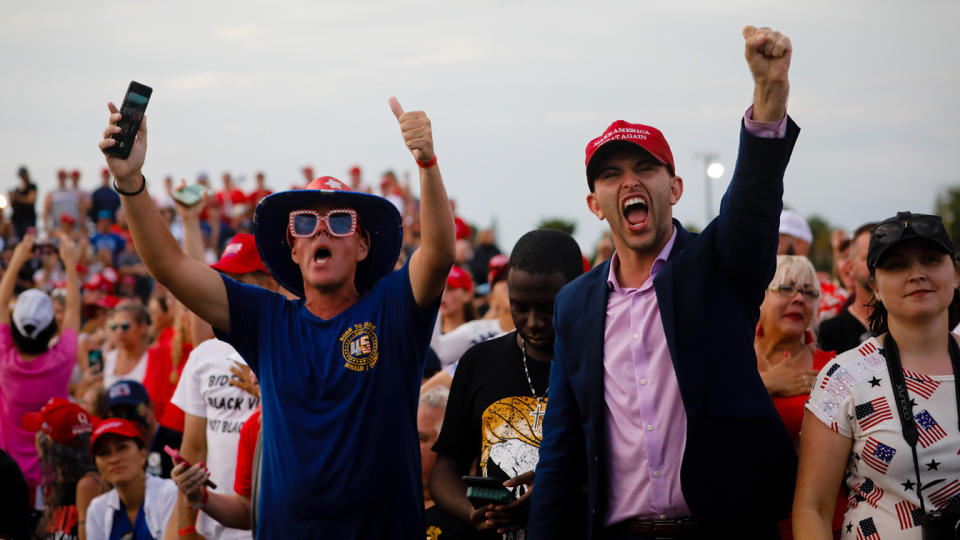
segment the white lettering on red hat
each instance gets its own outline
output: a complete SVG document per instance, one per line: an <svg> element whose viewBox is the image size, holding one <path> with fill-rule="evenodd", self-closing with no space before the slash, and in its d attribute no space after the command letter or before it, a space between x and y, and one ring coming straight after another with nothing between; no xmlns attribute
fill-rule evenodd
<svg viewBox="0 0 960 540"><path fill-rule="evenodd" d="M107 430L120 427L124 425L119 421L116 420L110 421L109 420L101 424L97 429L96 428L97 433L102 433Z"/></svg>
<svg viewBox="0 0 960 540"><path fill-rule="evenodd" d="M346 186L339 181L335 179L330 179L327 183L327 185L334 189L339 190L344 190Z"/></svg>
<svg viewBox="0 0 960 540"><path fill-rule="evenodd" d="M239 243L233 243L229 244L224 248L223 257L232 256L237 256L242 249L242 244L238 242Z"/></svg>

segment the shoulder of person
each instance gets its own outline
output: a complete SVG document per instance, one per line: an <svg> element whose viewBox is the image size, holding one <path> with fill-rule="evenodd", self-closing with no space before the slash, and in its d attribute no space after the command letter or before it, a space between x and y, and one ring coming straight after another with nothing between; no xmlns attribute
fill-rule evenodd
<svg viewBox="0 0 960 540"><path fill-rule="evenodd" d="M855 387L874 378L875 373L886 371L886 360L883 354L883 346L881 341L874 336L855 348L844 352L827 363L820 371L815 389L819 388L831 393L848 393Z"/></svg>
<svg viewBox="0 0 960 540"><path fill-rule="evenodd" d="M205 359L221 358L230 355L240 356L232 345L226 342L216 338L210 338L202 342L193 348L189 356L191 359L195 357Z"/></svg>
<svg viewBox="0 0 960 540"><path fill-rule="evenodd" d="M477 363L489 363L491 359L500 359L504 350L510 347L511 342L515 342L516 338L516 332L512 331L508 333L476 344L472 346L462 355L457 371L465 368L470 369Z"/></svg>

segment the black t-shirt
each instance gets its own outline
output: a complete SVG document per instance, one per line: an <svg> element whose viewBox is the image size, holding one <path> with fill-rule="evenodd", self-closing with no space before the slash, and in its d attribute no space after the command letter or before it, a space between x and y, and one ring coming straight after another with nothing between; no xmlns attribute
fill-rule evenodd
<svg viewBox="0 0 960 540"><path fill-rule="evenodd" d="M535 469L542 435L542 421L547 402L546 397L541 398L539 406L525 374L523 357L514 331L503 336L480 343L471 348L462 356L451 386L442 428L433 450L453 459L465 475L473 462L477 461L477 475L496 478L502 481ZM527 358L527 364L536 394L544 397L548 386L550 363Z"/></svg>
<svg viewBox="0 0 960 540"><path fill-rule="evenodd" d="M34 523L35 513L30 507L29 491L21 470L16 461L0 448L0 504L0 537L18 540L30 540Z"/></svg>
<svg viewBox="0 0 960 540"><path fill-rule="evenodd" d="M836 352L838 355L846 351L857 347L865 340L872 336L864 325L846 309L835 316L822 322L818 331L818 347L823 350Z"/></svg>
<svg viewBox="0 0 960 540"><path fill-rule="evenodd" d="M31 222L35 223L36 217L35 204L23 203L14 201L11 203L12 209L12 220L19 222ZM15 194L22 197L27 196L32 192L37 192L37 185L33 183L28 183L26 187L16 187Z"/></svg>
<svg viewBox="0 0 960 540"><path fill-rule="evenodd" d="M151 443L147 453L147 461L146 472L150 474L164 478L170 478L170 474L174 465L171 458L164 450L164 446L168 445L172 448L179 449L182 442L182 433L161 425L158 429Z"/></svg>
<svg viewBox="0 0 960 540"><path fill-rule="evenodd" d="M459 520L442 511L437 505L425 510L426 540L471 540L482 538L477 531L468 524Z"/></svg>

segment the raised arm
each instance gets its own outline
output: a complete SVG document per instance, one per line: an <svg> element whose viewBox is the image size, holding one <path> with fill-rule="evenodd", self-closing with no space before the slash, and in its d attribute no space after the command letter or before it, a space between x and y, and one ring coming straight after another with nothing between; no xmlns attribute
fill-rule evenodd
<svg viewBox="0 0 960 540"><path fill-rule="evenodd" d="M785 117L789 86L788 74L792 53L792 44L787 36L766 27L758 29L752 26L747 26L742 30L745 41L745 56L755 82L753 120L761 122L776 122Z"/></svg>
<svg viewBox="0 0 960 540"><path fill-rule="evenodd" d="M190 206L185 206L175 199L176 209L183 226L183 250L191 258L205 263L203 238L200 223L200 215L209 195L206 191L200 201ZM193 313L190 313L189 318L191 322L191 333L194 345L204 341L214 337L211 325ZM181 187L185 186L185 181L181 181Z"/></svg>
<svg viewBox="0 0 960 540"><path fill-rule="evenodd" d="M13 297L18 275L21 268L32 256L33 245L35 237L32 233L27 233L22 240L15 248L8 267L4 273L0 285L0 324L10 324L11 321L10 316L9 305Z"/></svg>
<svg viewBox="0 0 960 540"><path fill-rule="evenodd" d="M434 153L432 132L430 120L423 111L405 112L395 97L389 99L391 109L398 120L404 140L418 164L420 172L420 198L421 245L412 255L409 265L410 280L414 298L419 306L426 307L440 296L455 256L455 228L453 215Z"/></svg>
<svg viewBox="0 0 960 540"><path fill-rule="evenodd" d="M107 164L121 192L123 206L133 240L138 252L151 275L170 290L178 300L192 311L215 327L225 332L229 331L229 306L225 288L219 274L202 262L192 259L182 252L170 232L146 189L146 180L142 173L147 145L147 120L144 116L130 155L124 160L105 153ZM109 123L99 144L100 149L104 150L114 145L116 141L110 136L121 131L116 124L122 117L113 103L107 105L110 111Z"/></svg>
<svg viewBox="0 0 960 540"><path fill-rule="evenodd" d="M59 248L60 258L64 265L66 274L66 286L65 313L61 330L68 328L79 334L81 319L81 297L77 265L82 247L65 234L61 234Z"/></svg>

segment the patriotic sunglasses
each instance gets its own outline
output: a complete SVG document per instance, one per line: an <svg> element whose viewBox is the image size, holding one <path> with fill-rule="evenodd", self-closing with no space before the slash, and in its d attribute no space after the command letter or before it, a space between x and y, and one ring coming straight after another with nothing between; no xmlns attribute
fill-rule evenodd
<svg viewBox="0 0 960 540"><path fill-rule="evenodd" d="M899 221L892 221L879 224L873 229L872 233L877 242L881 244L890 244L899 240L908 228L914 231L918 236L925 237L935 236L943 227L942 219L938 216L930 215L919 215L907 220Z"/></svg>
<svg viewBox="0 0 960 540"><path fill-rule="evenodd" d="M328 232L333 236L344 237L352 235L357 229L357 215L354 209L335 209L324 212L308 209L289 212L289 232L293 238L306 238L314 236L320 228L320 224L324 223Z"/></svg>

